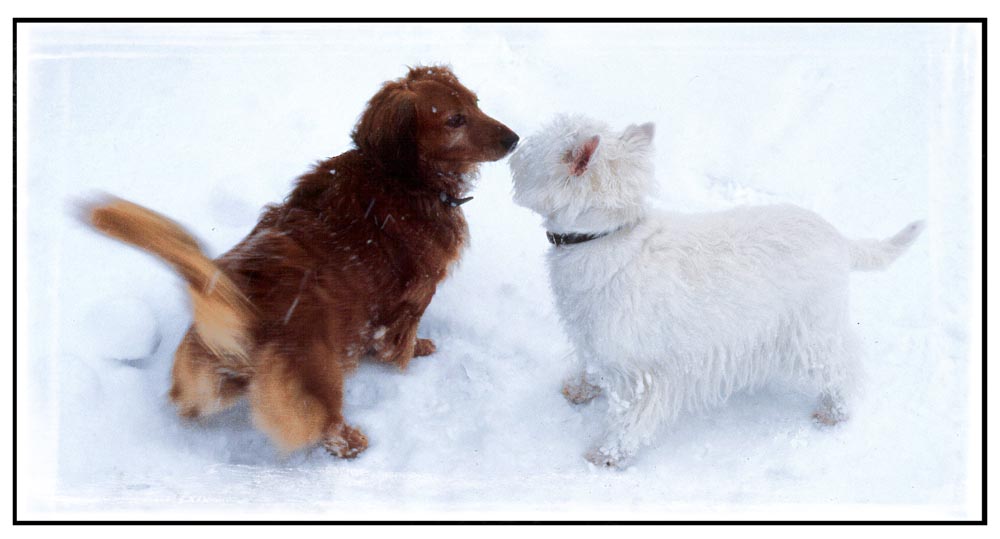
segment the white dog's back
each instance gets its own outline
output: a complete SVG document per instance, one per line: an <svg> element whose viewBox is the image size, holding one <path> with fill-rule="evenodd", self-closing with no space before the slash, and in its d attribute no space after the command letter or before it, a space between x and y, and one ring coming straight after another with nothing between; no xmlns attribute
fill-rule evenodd
<svg viewBox="0 0 1000 539"><path fill-rule="evenodd" d="M683 409L721 402L734 391L758 386L775 377L797 378L823 386L836 378L844 391L853 390L855 368L837 363L854 359L824 357L854 350L853 336L840 332L847 327L848 274L863 252L864 268L873 267L866 260L882 261L900 254L899 241L847 240L818 215L794 206L746 207L710 214L652 213L635 226L585 244L552 249L549 256L553 290L573 344L590 369L616 379L615 370L665 373L675 383L669 394L673 405L666 410L671 417ZM617 396L625 402L634 391L623 387Z"/></svg>

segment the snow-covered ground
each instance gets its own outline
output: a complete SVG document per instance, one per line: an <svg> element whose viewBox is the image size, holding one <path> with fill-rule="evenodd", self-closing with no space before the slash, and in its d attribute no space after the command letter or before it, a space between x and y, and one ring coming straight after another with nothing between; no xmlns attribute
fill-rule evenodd
<svg viewBox="0 0 1000 539"><path fill-rule="evenodd" d="M980 37L978 27L956 25L618 24L162 25L19 25L18 30L18 517L23 518L979 518L979 360L973 345L971 260L979 249ZM660 205L688 212L775 201L792 202L819 212L849 236L887 236L915 218L928 218L929 228L912 249L886 272L853 277L852 312L867 350L867 392L847 424L822 431L808 421L815 397L782 386L739 396L723 408L686 416L622 472L594 469L581 457L599 430L603 401L572 408L558 393L569 347L553 308L544 261L547 243L537 217L512 203L506 163L486 164L467 212L473 240L456 273L439 290L422 323L421 334L436 339L438 354L414 361L406 374L367 364L347 381L347 417L367 432L372 445L357 461L336 461L319 449L281 457L250 424L246 406L196 424L179 421L166 399L172 352L191 319L180 280L152 258L92 233L75 221L73 202L100 190L117 194L177 218L220 255L250 230L263 204L280 199L312 161L348 150L349 133L366 100L384 80L401 76L408 64L448 62L466 85L478 92L484 110L526 136L557 112L581 112L617 125L655 120Z"/></svg>

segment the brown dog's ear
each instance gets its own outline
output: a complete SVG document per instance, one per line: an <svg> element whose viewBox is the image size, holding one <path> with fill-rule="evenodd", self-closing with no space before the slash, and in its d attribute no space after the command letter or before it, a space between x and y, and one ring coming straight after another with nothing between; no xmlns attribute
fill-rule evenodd
<svg viewBox="0 0 1000 539"><path fill-rule="evenodd" d="M352 134L352 138L359 150L381 164L389 173L398 174L412 173L416 168L418 151L416 136L416 117L415 94L404 86L399 84L391 84L386 86L370 100Z"/></svg>
<svg viewBox="0 0 1000 539"><path fill-rule="evenodd" d="M575 148L567 155L568 159L566 161L573 176L580 176L586 171L590 161L600 142L600 135L595 135L587 140L579 146Z"/></svg>

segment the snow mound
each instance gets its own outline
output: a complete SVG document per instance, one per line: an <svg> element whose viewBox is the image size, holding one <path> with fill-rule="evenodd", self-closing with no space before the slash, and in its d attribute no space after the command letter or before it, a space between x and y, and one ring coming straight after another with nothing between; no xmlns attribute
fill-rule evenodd
<svg viewBox="0 0 1000 539"><path fill-rule="evenodd" d="M162 339L155 313L147 302L139 298L128 296L118 296L99 301L89 311L84 323L84 330L91 340L86 348L91 354L103 359L115 360L130 363L140 363L150 358L156 350Z"/></svg>

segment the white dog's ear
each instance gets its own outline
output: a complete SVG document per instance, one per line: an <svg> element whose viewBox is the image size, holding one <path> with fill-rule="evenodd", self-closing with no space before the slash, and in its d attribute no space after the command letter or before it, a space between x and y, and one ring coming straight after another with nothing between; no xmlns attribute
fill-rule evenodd
<svg viewBox="0 0 1000 539"><path fill-rule="evenodd" d="M570 172L573 176L580 176L586 171L590 161L600 142L600 135L595 135L568 152L564 160L568 165Z"/></svg>
<svg viewBox="0 0 1000 539"><path fill-rule="evenodd" d="M655 124L651 122L647 122L640 125L630 125L623 131L622 139L631 143L636 146L643 147L650 147L655 133Z"/></svg>

